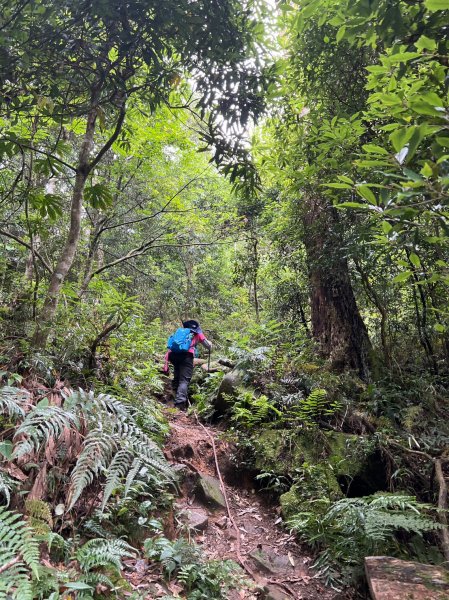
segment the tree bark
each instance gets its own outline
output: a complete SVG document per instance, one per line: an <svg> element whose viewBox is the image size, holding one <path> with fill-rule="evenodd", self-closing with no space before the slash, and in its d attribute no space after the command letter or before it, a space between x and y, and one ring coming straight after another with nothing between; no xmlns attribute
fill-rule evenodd
<svg viewBox="0 0 449 600"><path fill-rule="evenodd" d="M47 293L33 340L34 345L39 348L44 348L50 332L51 324L56 311L61 288L73 263L79 240L81 228L82 208L85 185L92 166L89 162L90 154L93 144L97 114L94 103L88 115L84 138L79 153L71 204L70 225L68 237L51 277Z"/></svg>
<svg viewBox="0 0 449 600"><path fill-rule="evenodd" d="M309 192L304 197L303 215L304 239L309 272L312 331L313 338L317 341L321 355L330 360L332 367L341 370L348 368L356 370L362 379L368 380L371 366L371 345L365 325L358 310L349 274L347 261L342 252L343 243L335 208L324 198Z"/></svg>

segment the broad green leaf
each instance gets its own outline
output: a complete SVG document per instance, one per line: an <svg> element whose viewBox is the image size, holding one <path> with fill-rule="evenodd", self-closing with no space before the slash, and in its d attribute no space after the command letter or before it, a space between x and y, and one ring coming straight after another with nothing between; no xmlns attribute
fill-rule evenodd
<svg viewBox="0 0 449 600"><path fill-rule="evenodd" d="M437 136L436 139L437 143L441 146L446 147L444 148L449 148L449 137L439 136Z"/></svg>
<svg viewBox="0 0 449 600"><path fill-rule="evenodd" d="M434 330L440 333L443 333L447 331L447 329L444 325L440 323L436 323L434 326Z"/></svg>
<svg viewBox="0 0 449 600"><path fill-rule="evenodd" d="M339 42L342 40L345 34L346 30L346 26L344 25L342 25L337 32L336 37L336 41Z"/></svg>
<svg viewBox="0 0 449 600"><path fill-rule="evenodd" d="M436 49L436 41L424 35L421 35L419 39L415 44L415 45L418 50L428 50L432 51Z"/></svg>
<svg viewBox="0 0 449 600"><path fill-rule="evenodd" d="M412 275L413 274L412 271L405 271L401 273L400 273L393 278L393 283L398 283L407 281Z"/></svg>
<svg viewBox="0 0 449 600"><path fill-rule="evenodd" d="M431 104L421 100L417 100L419 101L414 101L410 102L410 108L418 114L422 115L426 115L439 117L444 118L444 110L440 110Z"/></svg>
<svg viewBox="0 0 449 600"><path fill-rule="evenodd" d="M325 187L328 187L338 189L352 189L352 186L346 183L341 183L336 182L332 183L326 184L321 184Z"/></svg>
<svg viewBox="0 0 449 600"><path fill-rule="evenodd" d="M427 178L432 176L433 175L433 171L431 165L430 166L429 162L426 162L420 172L423 176Z"/></svg>
<svg viewBox="0 0 449 600"><path fill-rule="evenodd" d="M338 178L339 179L342 181L353 185L354 183L352 179L344 175L339 175Z"/></svg>
<svg viewBox="0 0 449 600"><path fill-rule="evenodd" d="M384 148L380 146L373 144L366 144L362 146L362 147L365 152L373 154L377 154L388 155L388 151Z"/></svg>
<svg viewBox="0 0 449 600"><path fill-rule="evenodd" d="M442 10L449 10L449 0L425 0L424 4L427 9L432 12Z"/></svg>
<svg viewBox="0 0 449 600"><path fill-rule="evenodd" d="M389 56L388 59L391 64L393 64L401 62L407 62L422 55L418 52L402 52L404 53L400 53Z"/></svg>
<svg viewBox="0 0 449 600"><path fill-rule="evenodd" d="M409 127L403 127L392 132L389 137L390 141L391 141L396 152L400 152L406 145L412 136L415 130L414 126Z"/></svg>
<svg viewBox="0 0 449 600"><path fill-rule="evenodd" d="M373 205L377 205L377 203L376 198L374 194L368 186L364 184L361 184L356 187L357 193L369 202L369 203Z"/></svg>
<svg viewBox="0 0 449 600"><path fill-rule="evenodd" d="M411 252L409 257L410 261L413 265L414 266L418 268L421 267L421 262L417 254L413 252Z"/></svg>
<svg viewBox="0 0 449 600"><path fill-rule="evenodd" d="M382 221L382 224L381 224L383 232L386 234L388 234L393 228L391 224L387 221Z"/></svg>
<svg viewBox="0 0 449 600"><path fill-rule="evenodd" d="M344 202L336 205L336 208L351 208L364 209L364 210L368 209L367 205L365 204L354 202Z"/></svg>

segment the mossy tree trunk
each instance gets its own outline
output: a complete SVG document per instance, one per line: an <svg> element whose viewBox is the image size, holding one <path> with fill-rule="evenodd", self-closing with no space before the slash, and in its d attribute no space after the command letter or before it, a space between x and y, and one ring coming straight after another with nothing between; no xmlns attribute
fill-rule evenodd
<svg viewBox="0 0 449 600"><path fill-rule="evenodd" d="M333 367L342 370L346 368L355 369L364 380L369 379L371 346L366 327L360 315L356 302L350 278L347 260L343 253L343 242L335 209L324 197L308 193L304 197L303 212L304 242L306 250L309 273L312 331L313 338L317 341L321 354L330 360Z"/></svg>

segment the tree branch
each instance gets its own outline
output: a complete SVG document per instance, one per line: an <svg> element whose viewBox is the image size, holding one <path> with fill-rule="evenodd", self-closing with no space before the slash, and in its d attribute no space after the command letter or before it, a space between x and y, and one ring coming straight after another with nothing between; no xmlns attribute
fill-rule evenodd
<svg viewBox="0 0 449 600"><path fill-rule="evenodd" d="M111 136L95 157L90 163L88 167L88 171L91 172L101 160L111 147L118 137L122 128L125 117L126 116L125 99L123 99L123 103L121 107L116 125L114 131Z"/></svg>
<svg viewBox="0 0 449 600"><path fill-rule="evenodd" d="M0 228L0 235L10 238L31 251L37 257L48 272L50 273L54 272L52 268L37 250L32 247L32 245L15 235Z"/></svg>

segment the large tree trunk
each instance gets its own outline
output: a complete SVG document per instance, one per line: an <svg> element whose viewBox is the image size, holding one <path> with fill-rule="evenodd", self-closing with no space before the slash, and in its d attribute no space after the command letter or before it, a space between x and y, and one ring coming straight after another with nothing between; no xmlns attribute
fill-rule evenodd
<svg viewBox="0 0 449 600"><path fill-rule="evenodd" d="M67 240L51 277L47 293L33 340L35 346L41 348L45 347L51 328L51 324L55 314L61 289L67 275L73 263L80 237L83 199L85 186L90 170L89 158L93 143L97 112L94 106L88 115L85 133L79 154L71 205L70 226Z"/></svg>
<svg viewBox="0 0 449 600"><path fill-rule="evenodd" d="M311 314L313 338L317 341L321 354L330 360L333 367L341 370L346 368L355 369L364 380L369 379L371 346L367 331L359 312L350 279L347 261L342 252L342 239L338 229L338 221L336 212L326 199L317 195L309 194L304 197L303 223L304 227L304 242L307 255L311 293Z"/></svg>

